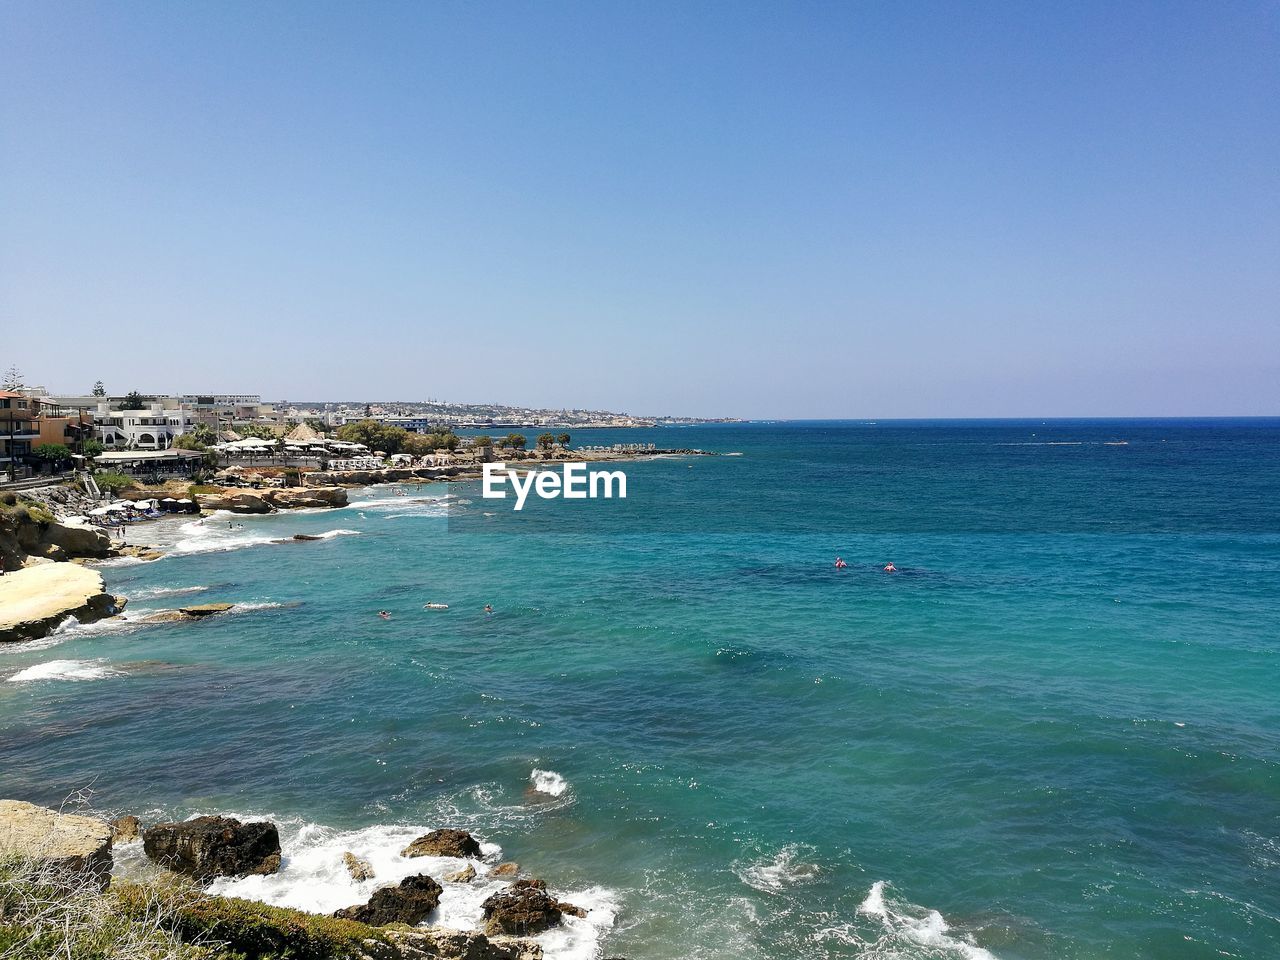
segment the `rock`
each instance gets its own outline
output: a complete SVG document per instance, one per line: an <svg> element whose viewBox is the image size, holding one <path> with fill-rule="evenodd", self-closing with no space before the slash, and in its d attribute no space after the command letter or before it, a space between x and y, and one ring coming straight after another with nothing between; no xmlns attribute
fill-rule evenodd
<svg viewBox="0 0 1280 960"><path fill-rule="evenodd" d="M520 871L519 863L509 861L498 864L492 871L490 875L495 878L500 878L515 877L519 875Z"/></svg>
<svg viewBox="0 0 1280 960"><path fill-rule="evenodd" d="M123 607L123 601L106 593L101 574L77 564L43 561L0 576L0 642L34 639L45 636L72 615L81 623L90 623L117 614Z"/></svg>
<svg viewBox="0 0 1280 960"><path fill-rule="evenodd" d="M144 832L144 850L149 859L171 870L203 880L221 876L239 876L270 874L279 870L281 849L277 827L269 822L255 822L244 824L233 818L205 816L182 822L160 824Z"/></svg>
<svg viewBox="0 0 1280 960"><path fill-rule="evenodd" d="M218 493L205 493L196 495L197 505L203 510L225 510L236 513L258 514L271 512L272 508L269 502L260 495L260 491L249 492L241 490L224 490Z"/></svg>
<svg viewBox="0 0 1280 960"><path fill-rule="evenodd" d="M463 858L480 856L480 845L467 831L447 828L432 831L416 839L401 852L402 857L437 856Z"/></svg>
<svg viewBox="0 0 1280 960"><path fill-rule="evenodd" d="M544 881L523 879L514 881L508 889L488 897L482 905L486 934L535 935L562 922L562 912L555 899L547 894Z"/></svg>
<svg viewBox="0 0 1280 960"><path fill-rule="evenodd" d="M358 857L349 851L343 853L343 861L351 877L358 882L374 878L374 872L370 863L366 860Z"/></svg>
<svg viewBox="0 0 1280 960"><path fill-rule="evenodd" d="M95 558L104 558L110 556L113 550L111 539L105 531L80 520L67 519L50 523L41 534L40 543L46 547L58 548L66 557Z"/></svg>
<svg viewBox="0 0 1280 960"><path fill-rule="evenodd" d="M0 800L0 858L11 856L47 862L59 868L89 876L106 889L112 864L111 847L112 828L104 821L86 816L62 814L50 809L15 800Z"/></svg>
<svg viewBox="0 0 1280 960"><path fill-rule="evenodd" d="M140 839L140 821L136 816L126 815L111 821L112 843L122 843L134 841Z"/></svg>
<svg viewBox="0 0 1280 960"><path fill-rule="evenodd" d="M394 951L394 960L543 960L543 949L535 940L502 936L489 937L479 932L453 930L440 927L431 927L412 931L387 930L383 933L391 943Z"/></svg>
<svg viewBox="0 0 1280 960"><path fill-rule="evenodd" d="M443 887L430 877L423 874L407 877L396 886L383 887L375 891L366 904L342 909L335 912L334 916L375 926L382 926L393 923L418 924L438 906Z"/></svg>
<svg viewBox="0 0 1280 960"><path fill-rule="evenodd" d="M224 613L234 608L235 604L222 602L202 604L178 608L178 612L188 617L195 618L200 618Z"/></svg>
<svg viewBox="0 0 1280 960"><path fill-rule="evenodd" d="M461 870L448 874L444 875L443 880L450 883L469 883L475 878L476 874L475 867L469 864Z"/></svg>
<svg viewBox="0 0 1280 960"><path fill-rule="evenodd" d="M588 910L564 901L557 901L557 908L564 914L570 915L580 919L585 919L587 915Z"/></svg>
<svg viewBox="0 0 1280 960"><path fill-rule="evenodd" d="M347 506L348 494L345 488L337 486L317 486L270 489L261 491L262 498L278 509L317 508L329 507L334 508Z"/></svg>
<svg viewBox="0 0 1280 960"><path fill-rule="evenodd" d="M144 623L186 622L192 619L178 610L159 610L148 614L140 618L137 622Z"/></svg>
<svg viewBox="0 0 1280 960"><path fill-rule="evenodd" d="M320 536L303 534L296 534L291 538L296 541L317 541L323 539Z"/></svg>

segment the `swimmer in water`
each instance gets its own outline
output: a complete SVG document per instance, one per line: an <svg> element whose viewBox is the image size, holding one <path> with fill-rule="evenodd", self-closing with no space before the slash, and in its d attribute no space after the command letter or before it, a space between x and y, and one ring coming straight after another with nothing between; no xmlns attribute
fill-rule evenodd
<svg viewBox="0 0 1280 960"><path fill-rule="evenodd" d="M494 611L491 604L486 604L484 607L484 612L488 615L492 615Z"/></svg>
<svg viewBox="0 0 1280 960"><path fill-rule="evenodd" d="M847 567L847 563L840 557L836 557L834 565L836 569L843 569Z"/></svg>
<svg viewBox="0 0 1280 960"><path fill-rule="evenodd" d="M385 620L389 620L391 618L391 614L385 610L381 610L377 613L379 617Z"/></svg>
<svg viewBox="0 0 1280 960"><path fill-rule="evenodd" d="M886 572L892 573L897 571L896 567L891 561L882 569Z"/></svg>

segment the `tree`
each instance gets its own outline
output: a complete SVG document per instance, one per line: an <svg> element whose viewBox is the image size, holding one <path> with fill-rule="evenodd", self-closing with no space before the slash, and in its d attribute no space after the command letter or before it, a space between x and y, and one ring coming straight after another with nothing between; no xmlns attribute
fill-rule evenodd
<svg viewBox="0 0 1280 960"><path fill-rule="evenodd" d="M143 396L138 391L130 391L126 396L125 400L120 404L120 409L125 410L138 410L145 409L147 404Z"/></svg>
<svg viewBox="0 0 1280 960"><path fill-rule="evenodd" d="M365 444L371 451L380 450L388 454L399 452L410 434L401 428L386 425L371 419L367 419L356 422L344 424L335 431L335 435L338 439L353 443Z"/></svg>
<svg viewBox="0 0 1280 960"><path fill-rule="evenodd" d="M92 390L92 395L95 397L105 397L106 393L103 381L99 380L96 381Z"/></svg>
<svg viewBox="0 0 1280 960"><path fill-rule="evenodd" d="M236 430L243 438L254 438L272 441L276 440L278 435L276 431L266 425L250 423L236 428Z"/></svg>
<svg viewBox="0 0 1280 960"><path fill-rule="evenodd" d="M549 450L555 445L555 435L548 432L539 435L536 441L538 448L544 450Z"/></svg>
<svg viewBox="0 0 1280 960"><path fill-rule="evenodd" d="M207 424L197 424L193 429L178 436L173 445L181 449L196 450L204 450L217 442L216 434Z"/></svg>
<svg viewBox="0 0 1280 960"><path fill-rule="evenodd" d="M509 433L501 442L501 446L516 449L524 449L527 442L525 435L514 433Z"/></svg>
<svg viewBox="0 0 1280 960"><path fill-rule="evenodd" d="M69 461L72 453L69 448L63 444L43 443L33 447L32 454L52 466Z"/></svg>
<svg viewBox="0 0 1280 960"><path fill-rule="evenodd" d="M479 448L493 447L493 442L490 436L486 435L482 435L474 438L472 442L472 446Z"/></svg>
<svg viewBox="0 0 1280 960"><path fill-rule="evenodd" d="M82 454L89 460L91 460L106 450L104 444L95 439L87 439L82 444Z"/></svg>
<svg viewBox="0 0 1280 960"><path fill-rule="evenodd" d="M564 433L560 433L557 438L557 442L563 447L567 447L570 442L570 434L566 432Z"/></svg>
<svg viewBox="0 0 1280 960"><path fill-rule="evenodd" d="M16 391L22 389L25 385L22 374L16 365L12 365L5 373L3 381L0 385L5 391Z"/></svg>
<svg viewBox="0 0 1280 960"><path fill-rule="evenodd" d="M327 426L323 420L317 417L307 417L302 421L310 428L318 432L323 432L327 430Z"/></svg>

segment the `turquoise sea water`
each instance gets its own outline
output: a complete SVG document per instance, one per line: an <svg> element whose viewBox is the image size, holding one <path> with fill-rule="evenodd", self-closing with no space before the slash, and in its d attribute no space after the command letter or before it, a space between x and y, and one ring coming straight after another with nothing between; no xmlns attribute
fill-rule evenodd
<svg viewBox="0 0 1280 960"><path fill-rule="evenodd" d="M228 885L228 890L328 910L359 899L337 863L344 848L370 855L383 877L409 871L394 852L423 827L465 825L593 912L547 942L549 957L716 958L1270 958L1280 954L1280 420L754 424L576 435L575 443L650 441L742 455L627 463L627 501L531 502L519 519L470 485L358 491L344 510L155 525L172 552L160 562L105 567L110 588L131 598L130 616L193 600L245 603L243 611L195 625L99 624L0 652L0 794L50 804L91 785L97 806L154 817L216 812L271 816L284 824L287 863L279 878ZM478 895L447 893L444 920L469 922ZM297 533L333 534L321 542L270 542Z"/></svg>

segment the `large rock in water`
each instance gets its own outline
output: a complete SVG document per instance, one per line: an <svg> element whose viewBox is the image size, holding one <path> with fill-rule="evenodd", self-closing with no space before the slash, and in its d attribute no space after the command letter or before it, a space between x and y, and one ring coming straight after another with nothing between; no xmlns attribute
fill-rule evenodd
<svg viewBox="0 0 1280 960"><path fill-rule="evenodd" d="M249 492L242 490L228 490L217 493L202 493L196 495L197 504L203 510L225 510L236 513L258 514L271 512L272 508L269 502L260 495L260 491Z"/></svg>
<svg viewBox="0 0 1280 960"><path fill-rule="evenodd" d="M345 507L348 503L348 494L346 488L335 486L320 486L316 487L301 487L270 489L262 491L263 498L279 509L338 507Z"/></svg>
<svg viewBox="0 0 1280 960"><path fill-rule="evenodd" d="M49 863L58 868L91 876L105 888L112 864L111 849L112 827L104 821L85 816L62 814L50 809L15 800L0 800L0 858L13 857Z"/></svg>
<svg viewBox="0 0 1280 960"><path fill-rule="evenodd" d="M29 640L46 636L67 618L74 616L83 624L115 615L123 609L124 601L105 592L101 574L77 564L41 561L37 564L4 575L0 580L0 642Z"/></svg>
<svg viewBox="0 0 1280 960"><path fill-rule="evenodd" d="M480 844L465 830L445 828L432 831L416 839L400 852L402 857L436 856L463 858L481 856Z"/></svg>
<svg viewBox="0 0 1280 960"><path fill-rule="evenodd" d="M255 822L244 824L233 818L205 816L182 822L160 824L145 831L143 837L144 850L149 859L171 870L203 880L224 876L243 876L275 873L279 868L281 849L277 827L269 822Z"/></svg>
<svg viewBox="0 0 1280 960"><path fill-rule="evenodd" d="M547 893L544 880L516 880L504 891L492 895L483 902L482 907L485 920L485 933L493 935L500 934L526 936L536 934L561 923L562 912L556 900Z"/></svg>
<svg viewBox="0 0 1280 960"><path fill-rule="evenodd" d="M441 885L427 875L415 875L403 879L398 886L380 888L375 891L366 904L345 908L335 912L334 917L356 921L374 926L382 926L393 923L418 924L433 910L438 906L442 890Z"/></svg>

